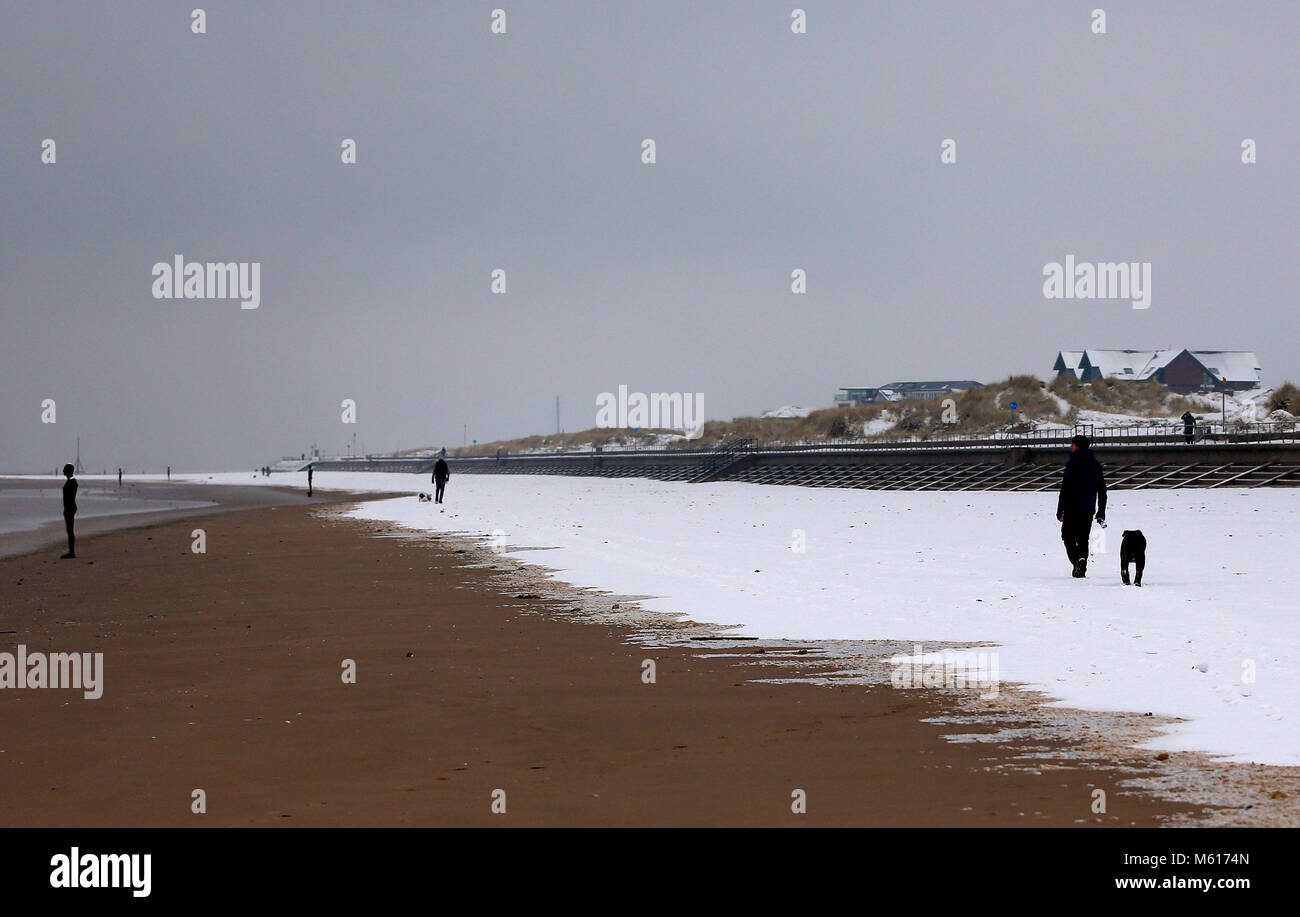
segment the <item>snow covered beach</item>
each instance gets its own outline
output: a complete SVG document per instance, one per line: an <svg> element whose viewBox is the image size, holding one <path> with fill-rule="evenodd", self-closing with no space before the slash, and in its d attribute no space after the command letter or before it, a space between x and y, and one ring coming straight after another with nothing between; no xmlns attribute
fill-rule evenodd
<svg viewBox="0 0 1300 917"><path fill-rule="evenodd" d="M1299 630L1294 622L1295 590L1286 571L1300 548L1300 493L1292 489L1113 491L1104 546L1095 542L1087 580L1071 580L1054 513L1056 494L892 492L525 475L457 475L450 482L444 507L410 498L366 503L354 515L426 530L493 537L512 548L551 548L519 553L519 560L548 566L561 581L623 594L656 596L641 605L705 622L741 625L744 634L770 638L996 643L1002 681L1026 684L1070 706L1183 717L1153 747L1207 751L1237 761L1285 765L1300 764ZM315 486L406 492L431 489L423 476L320 472ZM1121 586L1117 568L1119 535L1126 528L1143 529L1150 543L1143 588ZM245 483L246 475L217 475L210 480Z"/></svg>

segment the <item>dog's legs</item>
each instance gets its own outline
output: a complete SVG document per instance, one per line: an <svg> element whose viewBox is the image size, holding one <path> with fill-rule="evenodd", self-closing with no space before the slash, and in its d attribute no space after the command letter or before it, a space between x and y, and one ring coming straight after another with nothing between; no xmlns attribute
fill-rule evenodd
<svg viewBox="0 0 1300 917"><path fill-rule="evenodd" d="M1125 585L1129 585L1130 581L1128 569L1129 559L1122 553L1120 557L1122 583Z"/></svg>
<svg viewBox="0 0 1300 917"><path fill-rule="evenodd" d="M1135 586L1141 586L1145 560L1144 556L1139 556L1135 562L1136 573L1135 580Z"/></svg>

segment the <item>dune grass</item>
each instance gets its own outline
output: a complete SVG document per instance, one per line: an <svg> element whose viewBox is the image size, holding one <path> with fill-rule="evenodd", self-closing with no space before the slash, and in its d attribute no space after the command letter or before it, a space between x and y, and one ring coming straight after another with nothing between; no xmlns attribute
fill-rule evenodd
<svg viewBox="0 0 1300 917"><path fill-rule="evenodd" d="M1274 390L1267 404L1267 409L1269 413L1280 410L1294 415L1300 413L1300 388L1288 380Z"/></svg>
<svg viewBox="0 0 1300 917"><path fill-rule="evenodd" d="M593 428L569 433L537 435L448 449L451 456L475 456L522 452L649 448L708 449L737 438L751 438L762 445L985 436L996 432L1027 433L1045 423L1073 425L1083 410L1142 417L1155 422L1170 422L1197 405L1154 381L1139 383L1108 379L1085 383L1062 376L1049 383L1031 375L1018 375L943 399L924 399L816 410L801 418L743 417L705 422L701 438L687 441L678 431ZM1300 389L1288 382L1274 393L1269 410L1285 403L1291 411L1300 410ZM872 433L872 422L890 421L887 429Z"/></svg>

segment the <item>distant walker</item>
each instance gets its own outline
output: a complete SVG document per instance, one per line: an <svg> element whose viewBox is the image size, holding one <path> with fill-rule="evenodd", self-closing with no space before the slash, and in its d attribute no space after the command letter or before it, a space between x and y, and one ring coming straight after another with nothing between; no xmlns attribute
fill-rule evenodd
<svg viewBox="0 0 1300 917"><path fill-rule="evenodd" d="M435 485L435 503L442 503L445 486L449 476L449 468L444 458L440 457L434 467L432 481Z"/></svg>
<svg viewBox="0 0 1300 917"><path fill-rule="evenodd" d="M75 558L75 538L74 529L75 515L77 511L76 496L79 485L74 476L74 466L66 463L63 467L63 473L67 479L63 487L63 512L68 544L68 550L60 559L70 559Z"/></svg>

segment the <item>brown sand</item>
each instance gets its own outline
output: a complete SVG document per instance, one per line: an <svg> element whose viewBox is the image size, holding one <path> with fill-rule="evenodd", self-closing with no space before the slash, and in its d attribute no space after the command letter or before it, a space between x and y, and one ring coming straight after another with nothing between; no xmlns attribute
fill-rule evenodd
<svg viewBox="0 0 1300 917"><path fill-rule="evenodd" d="M496 595L451 542L362 537L377 526L329 518L330 510L286 506L205 517L208 554L191 554L189 521L78 539L79 559L60 562L55 551L0 561L0 632L0 651L103 651L104 697L86 701L76 690L0 690L0 826L475 825L875 825L1154 825L1193 808L1120 791L1118 772L1099 764L1068 766L1043 758L1041 773L1000 766L1028 751L1015 743L951 744L923 718L945 714L944 699L925 692L862 687L756 683L775 674L683 649L630 644L631 628L558 618L541 602ZM1108 791L1108 815L1091 813L1093 787ZM357 684L344 685L340 676L343 659L356 660ZM642 684L642 659L657 660L657 684ZM191 814L191 792L206 791L207 815ZM795 788L807 793L807 815L790 812ZM491 814L492 792L507 792L507 814Z"/></svg>

